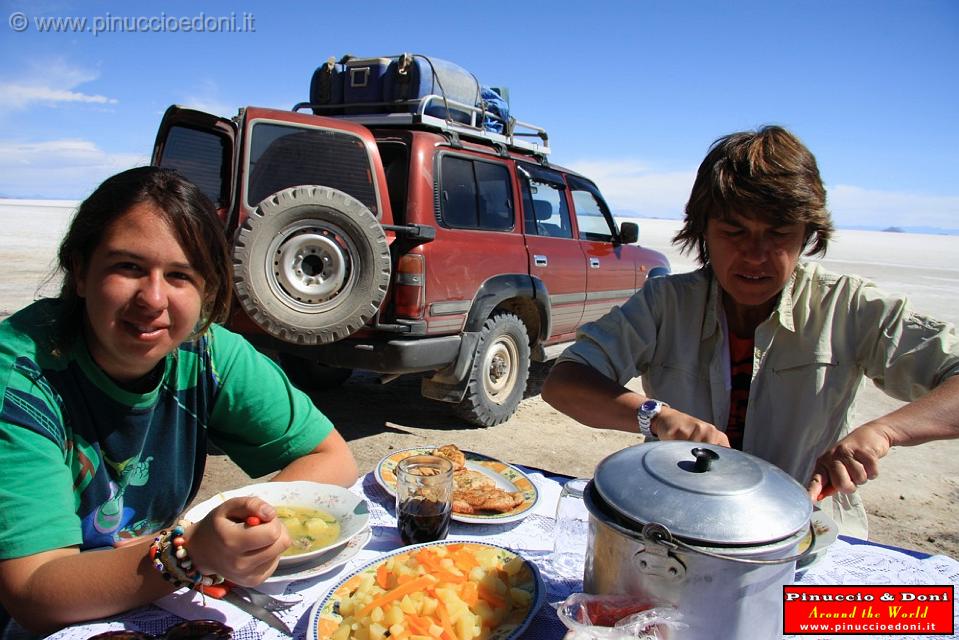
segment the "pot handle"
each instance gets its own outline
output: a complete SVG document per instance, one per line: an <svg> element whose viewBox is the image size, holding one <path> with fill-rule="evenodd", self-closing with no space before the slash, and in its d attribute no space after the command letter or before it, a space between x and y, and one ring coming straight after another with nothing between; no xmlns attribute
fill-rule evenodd
<svg viewBox="0 0 959 640"><path fill-rule="evenodd" d="M809 555L815 546L816 533L813 525L810 521L809 528L811 538L808 547L800 553L783 558L767 559L744 558L716 553L697 547L689 545L680 540L674 538L667 528L655 523L645 525L642 530L643 537L668 547L672 546L688 552L698 554L717 559L752 565L773 565L784 564L802 559Z"/></svg>

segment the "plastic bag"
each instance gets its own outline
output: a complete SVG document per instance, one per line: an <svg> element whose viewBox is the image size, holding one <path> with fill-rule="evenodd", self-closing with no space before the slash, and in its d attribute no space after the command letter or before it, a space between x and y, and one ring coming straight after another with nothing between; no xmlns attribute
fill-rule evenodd
<svg viewBox="0 0 959 640"><path fill-rule="evenodd" d="M689 627L681 621L682 615L675 608L637 599L635 596L597 595L574 593L559 605L557 612L560 619L569 630L563 640L667 640L673 631Z"/></svg>

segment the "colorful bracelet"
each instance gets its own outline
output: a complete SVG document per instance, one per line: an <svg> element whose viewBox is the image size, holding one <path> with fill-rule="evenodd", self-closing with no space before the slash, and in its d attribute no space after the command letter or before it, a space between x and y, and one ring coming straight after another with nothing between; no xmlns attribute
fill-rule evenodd
<svg viewBox="0 0 959 640"><path fill-rule="evenodd" d="M204 586L222 583L225 579L217 574L205 575L194 569L193 564L186 547L186 540L184 536L186 523L182 521L171 529L161 531L154 539L149 552L151 562L164 579L180 588L185 587L199 590Z"/></svg>

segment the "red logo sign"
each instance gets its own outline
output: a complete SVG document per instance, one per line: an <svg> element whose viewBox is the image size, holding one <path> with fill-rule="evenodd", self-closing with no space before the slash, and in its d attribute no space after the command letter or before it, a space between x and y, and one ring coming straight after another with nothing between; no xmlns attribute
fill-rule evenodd
<svg viewBox="0 0 959 640"><path fill-rule="evenodd" d="M901 585L893 586L783 586L784 635L848 634L853 635L949 635L954 633L954 585L933 586L927 585L918 586Z"/></svg>

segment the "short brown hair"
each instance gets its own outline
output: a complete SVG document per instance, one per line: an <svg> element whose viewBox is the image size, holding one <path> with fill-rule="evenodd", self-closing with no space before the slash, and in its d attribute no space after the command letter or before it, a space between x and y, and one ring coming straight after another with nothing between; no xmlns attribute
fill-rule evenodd
<svg viewBox="0 0 959 640"><path fill-rule="evenodd" d="M705 241L706 226L709 219L727 219L734 213L763 220L776 225L802 223L806 225L806 255L824 254L834 228L826 204L826 195L815 158L796 136L780 126L766 126L754 131L740 132L721 137L714 142L699 168L685 211L685 224L672 241L685 252L697 250L700 264L707 265L708 257Z"/></svg>
<svg viewBox="0 0 959 640"><path fill-rule="evenodd" d="M224 321L229 311L232 292L232 266L223 227L210 200L195 185L172 170L149 166L130 169L108 178L80 205L58 250L58 270L64 275L60 292L61 312L58 321L58 347L65 350L74 341L82 324L84 301L76 294L76 274L86 269L93 253L102 241L109 227L135 205L145 202L154 204L177 238L192 266L204 280L203 298L200 319L193 335L201 335L211 323Z"/></svg>

